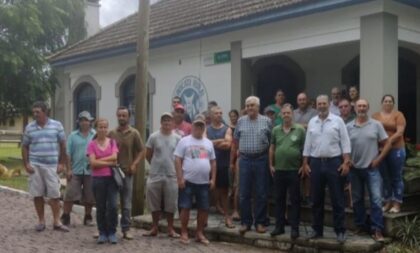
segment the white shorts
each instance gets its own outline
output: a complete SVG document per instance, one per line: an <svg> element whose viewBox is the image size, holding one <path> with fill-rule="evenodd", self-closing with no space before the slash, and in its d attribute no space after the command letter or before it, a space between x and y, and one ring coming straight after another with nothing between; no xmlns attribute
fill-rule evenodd
<svg viewBox="0 0 420 253"><path fill-rule="evenodd" d="M54 199L60 198L60 186L61 186L59 177L57 173L57 166L50 166L35 164L31 164L32 168L34 169L34 173L29 175L29 192L32 197L45 197L49 198Z"/></svg>

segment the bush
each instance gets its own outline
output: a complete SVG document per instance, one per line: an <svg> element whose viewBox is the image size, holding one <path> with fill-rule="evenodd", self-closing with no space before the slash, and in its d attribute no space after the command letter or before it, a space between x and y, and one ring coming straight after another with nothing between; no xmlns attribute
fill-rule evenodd
<svg viewBox="0 0 420 253"><path fill-rule="evenodd" d="M401 221L397 221L395 228L395 236L397 241L402 245L414 250L418 250L420 247L420 216L416 216L412 219L405 217L405 219Z"/></svg>

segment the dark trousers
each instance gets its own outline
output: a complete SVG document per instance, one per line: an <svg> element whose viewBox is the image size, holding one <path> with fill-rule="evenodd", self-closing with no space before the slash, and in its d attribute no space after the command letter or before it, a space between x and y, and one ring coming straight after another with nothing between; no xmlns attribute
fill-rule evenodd
<svg viewBox="0 0 420 253"><path fill-rule="evenodd" d="M274 178L275 199L276 209L276 227L284 228L286 221L285 217L287 204L287 193L288 191L291 204L288 214L288 220L290 224L292 229L298 230L300 219L300 182L299 177L297 169L296 171L275 171Z"/></svg>
<svg viewBox="0 0 420 253"><path fill-rule="evenodd" d="M108 235L116 233L116 229L118 222L117 203L118 189L113 177L93 177L93 190L95 198L97 211L96 212L96 217L98 229L101 235Z"/></svg>
<svg viewBox="0 0 420 253"><path fill-rule="evenodd" d="M345 211L344 188L345 177L342 177L338 169L342 162L342 157L335 157L333 158L310 158L311 178L311 191L313 204L312 211L313 218L312 223L312 227L316 233L323 236L324 209L325 189L328 185L333 211L334 229L336 233L345 233Z"/></svg>
<svg viewBox="0 0 420 253"><path fill-rule="evenodd" d="M239 165L240 168L239 173L240 177L239 182L239 194L241 217L241 224L250 227L253 225L266 225L267 213L267 198L268 176L268 155L264 155L256 158L249 158L245 156L240 156ZM254 209L252 213L251 205L252 191L255 186L255 192Z"/></svg>

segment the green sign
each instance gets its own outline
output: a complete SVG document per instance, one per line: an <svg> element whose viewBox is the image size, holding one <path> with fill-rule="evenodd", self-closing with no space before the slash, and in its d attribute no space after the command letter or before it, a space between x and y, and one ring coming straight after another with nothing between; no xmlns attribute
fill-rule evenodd
<svg viewBox="0 0 420 253"><path fill-rule="evenodd" d="M230 51L222 51L224 52L220 52L214 53L214 64L220 64L230 62L231 58L231 56Z"/></svg>

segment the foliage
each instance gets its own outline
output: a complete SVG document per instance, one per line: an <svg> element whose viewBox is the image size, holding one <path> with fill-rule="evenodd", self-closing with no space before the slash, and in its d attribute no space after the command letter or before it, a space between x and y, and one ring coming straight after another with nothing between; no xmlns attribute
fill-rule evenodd
<svg viewBox="0 0 420 253"><path fill-rule="evenodd" d="M420 216L417 216L412 219L407 217L405 217L405 219L401 221L397 221L395 229L395 236L399 243L406 247L414 250L415 249L419 249L420 247Z"/></svg>
<svg viewBox="0 0 420 253"><path fill-rule="evenodd" d="M398 243L392 243L386 247L385 251L381 251L381 252L392 253L416 253L419 252L415 249L410 249L406 247L405 246Z"/></svg>
<svg viewBox="0 0 420 253"><path fill-rule="evenodd" d="M11 103L16 109L25 115L29 114L30 105L37 100L46 100L58 83L54 77L54 73L48 64L46 58L53 53L85 37L86 33L84 22L84 0L0 0L0 102L7 104Z"/></svg>

